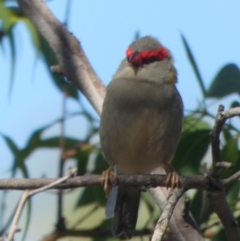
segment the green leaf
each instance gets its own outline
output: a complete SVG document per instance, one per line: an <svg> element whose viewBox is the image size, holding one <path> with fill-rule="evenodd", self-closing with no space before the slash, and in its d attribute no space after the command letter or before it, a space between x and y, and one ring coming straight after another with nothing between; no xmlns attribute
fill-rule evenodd
<svg viewBox="0 0 240 241"><path fill-rule="evenodd" d="M211 127L208 122L202 120L202 118L197 117L194 115L188 115L190 116L185 116L184 119L183 128L183 132L191 132L196 130L209 129L210 132Z"/></svg>
<svg viewBox="0 0 240 241"><path fill-rule="evenodd" d="M238 138L234 137L236 138L230 139L226 142L222 148L221 152L221 156L223 161L229 162L233 164L233 167L230 169L223 169L221 173L222 178L226 178L230 176L236 172L239 171L240 167L240 153L238 149ZM234 184L229 184L226 190L226 193L233 185Z"/></svg>
<svg viewBox="0 0 240 241"><path fill-rule="evenodd" d="M25 164L25 159L22 159L21 162L18 163L18 166L20 170L21 170L24 177L25 178L29 178L28 170Z"/></svg>
<svg viewBox="0 0 240 241"><path fill-rule="evenodd" d="M10 78L9 93L9 97L10 97L13 86L14 81L14 77L16 61L16 57L15 40L13 34L13 27L9 29L8 34L10 46L11 56L11 65Z"/></svg>
<svg viewBox="0 0 240 241"><path fill-rule="evenodd" d="M15 40L14 36L13 31L16 21L17 18L15 13L9 9L10 8L5 7L3 2L0 2L0 17L3 28L3 36L8 39L10 47L11 61L10 80L9 93L9 97L13 86L13 84L14 77L16 58L16 51Z"/></svg>
<svg viewBox="0 0 240 241"><path fill-rule="evenodd" d="M223 67L217 74L212 83L207 93L207 97L221 98L231 94L236 93L240 94L240 71L237 65L233 64L228 64Z"/></svg>
<svg viewBox="0 0 240 241"><path fill-rule="evenodd" d="M16 157L19 153L20 151L17 146L11 138L5 135L0 133L1 137L2 136L9 148L12 152L13 156Z"/></svg>
<svg viewBox="0 0 240 241"><path fill-rule="evenodd" d="M193 197L191 201L191 205L190 207L191 213L193 216L195 220L199 225L200 223L200 213L202 205L202 198L203 192L199 192L198 189L196 193Z"/></svg>
<svg viewBox="0 0 240 241"><path fill-rule="evenodd" d="M213 241L226 241L227 239L226 234L222 227L221 226L221 230L220 228L217 234L218 235L216 235L210 240Z"/></svg>
<svg viewBox="0 0 240 241"><path fill-rule="evenodd" d="M206 192L197 190L197 191L192 200L191 203L190 209L192 214L199 225L200 225L206 222L209 218L213 212L213 208L209 200L209 198L207 198L207 194ZM204 208L203 206L204 204Z"/></svg>
<svg viewBox="0 0 240 241"><path fill-rule="evenodd" d="M43 132L52 126L60 121L61 120L57 120L40 128L34 131L29 138L25 147L22 151L23 155L24 153L24 158L26 158L36 149L40 147L45 147L43 142L45 141L40 139Z"/></svg>
<svg viewBox="0 0 240 241"><path fill-rule="evenodd" d="M200 72L198 68L195 60L191 50L187 42L187 41L183 35L181 33L181 36L186 52L191 65L193 69L199 84L203 95L204 97L206 96L206 92L203 81L202 76L201 78Z"/></svg>
<svg viewBox="0 0 240 241"><path fill-rule="evenodd" d="M209 132L208 128L207 130L197 130L192 132L186 133L183 134L174 157L173 163L172 163L174 168L175 168L182 174L184 173L185 175L192 174L200 174L199 170L201 161L205 155L208 149L210 142Z"/></svg>
<svg viewBox="0 0 240 241"><path fill-rule="evenodd" d="M240 200L237 198L239 198L240 182L240 181L238 181L234 183L231 187L227 193L226 198L227 196L227 202L233 207L235 207L236 203Z"/></svg>
<svg viewBox="0 0 240 241"><path fill-rule="evenodd" d="M28 171L26 165L25 166L25 161L30 154L36 149L45 145L41 139L40 139L42 132L57 122L57 121L54 122L49 124L33 132L28 141L26 145L23 149L19 149L12 139L9 137L5 135L0 133L0 134L3 138L8 146L12 153L14 158L13 160L13 164L11 169L12 171L12 177L14 177L17 169L21 170L22 173L25 178L29 177ZM69 143L67 139L67 144ZM72 138L71 141L73 142Z"/></svg>
<svg viewBox="0 0 240 241"><path fill-rule="evenodd" d="M87 187L89 188L85 188L83 192L81 193L80 197L77 202L76 204L76 208L87 205L94 203L98 203L99 205L104 206L106 203L106 198L105 193L103 189L103 187Z"/></svg>
<svg viewBox="0 0 240 241"><path fill-rule="evenodd" d="M239 107L240 106L240 102L235 100L235 101L232 102L230 107L232 108Z"/></svg>
<svg viewBox="0 0 240 241"><path fill-rule="evenodd" d="M221 151L221 155L223 160L229 162L235 163L238 159L239 156L238 151L238 139L236 138L232 139L230 139L223 147Z"/></svg>
<svg viewBox="0 0 240 241"><path fill-rule="evenodd" d="M13 164L11 169L12 171L12 177L14 177L16 173L16 170L19 169L21 170L23 175L25 178L29 177L27 168L24 163L25 158L25 154L24 151L23 151L17 147L13 140L9 137L5 135L1 134L6 143L11 151L14 158L13 160Z"/></svg>
<svg viewBox="0 0 240 241"><path fill-rule="evenodd" d="M40 36L34 25L32 24L28 18L22 18L21 21L25 24L28 29L28 30L31 35L34 46L35 47L37 51L39 51L41 46L40 43L41 45L40 40Z"/></svg>
<svg viewBox="0 0 240 241"><path fill-rule="evenodd" d="M99 152L95 160L95 166L93 172L94 173L101 173L109 168L109 165L104 158L102 152Z"/></svg>
<svg viewBox="0 0 240 241"><path fill-rule="evenodd" d="M49 128L58 123L62 121L62 118L60 118L40 128L33 132L31 136L30 136L26 145L24 149L24 152L26 156L30 155L35 149L42 147L56 148L59 147L60 143L60 137L54 137L43 139L41 137L42 133ZM77 139L66 137L65 138L65 147L68 148L72 148L75 144L79 142L79 140Z"/></svg>
<svg viewBox="0 0 240 241"><path fill-rule="evenodd" d="M112 220L110 219L107 219L103 220L101 224L98 226L102 228L100 229L109 230L110 230L112 226ZM111 237L112 238L107 238L103 237L105 238L97 237L99 238L93 238L92 241L117 241L121 240L119 238L115 238Z"/></svg>
<svg viewBox="0 0 240 241"><path fill-rule="evenodd" d="M39 142L39 146L37 147L54 148L58 148L60 147L60 143L61 137L52 137L50 138L49 138L42 140ZM74 147L75 146L79 143L79 140L74 138L64 137L64 141L65 149L69 149Z"/></svg>
<svg viewBox="0 0 240 241"><path fill-rule="evenodd" d="M45 60L44 63L46 63L47 70L48 70L50 75L51 75L53 82L58 89L63 93L66 93L68 97L69 96L78 101L78 92L75 86L70 82L66 81L64 77L60 75L52 74L51 70L50 72L50 67L58 64L57 58L56 58L55 54L45 39L40 35L40 40L41 52Z"/></svg>
<svg viewBox="0 0 240 241"><path fill-rule="evenodd" d="M86 172L87 167L89 159L89 155L92 153L93 149L94 148L87 148L89 149L79 151L76 156L77 158L77 167L78 167L77 171L77 175L84 175Z"/></svg>
<svg viewBox="0 0 240 241"><path fill-rule="evenodd" d="M229 127L225 126L227 127L223 127L222 131L225 141L228 141L232 139L233 137L233 136Z"/></svg>
<svg viewBox="0 0 240 241"><path fill-rule="evenodd" d="M150 218L146 219L146 222L144 226L146 229L146 227L150 227L155 224L158 219L160 215L161 211L158 206L155 199L153 197L149 192L142 192L141 196L141 200L146 204L147 209L149 213L149 217Z"/></svg>
<svg viewBox="0 0 240 241"><path fill-rule="evenodd" d="M6 32L11 28L13 23L12 22L12 15L13 15L9 9L5 7L3 2L0 2L0 18L2 21L3 31Z"/></svg>

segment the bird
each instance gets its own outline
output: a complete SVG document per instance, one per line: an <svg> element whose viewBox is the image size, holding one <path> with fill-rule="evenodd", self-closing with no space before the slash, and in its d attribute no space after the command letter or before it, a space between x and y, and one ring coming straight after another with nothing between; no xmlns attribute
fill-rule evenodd
<svg viewBox="0 0 240 241"><path fill-rule="evenodd" d="M100 140L104 157L109 164L110 168L114 168L116 174L151 174L155 168L163 167L168 174L167 185L173 188L179 185L179 177L170 164L177 147L181 135L183 116L183 104L182 99L176 87L177 79L177 72L173 64L173 58L169 50L160 43L156 38L149 36L145 36L134 41L129 45L126 51L126 55L106 89L106 95L103 104L100 123ZM112 232L114 237L123 237L130 240L134 234L136 227L141 189L134 187L120 186L116 186L111 189L106 207L106 216L113 216L112 227Z"/></svg>

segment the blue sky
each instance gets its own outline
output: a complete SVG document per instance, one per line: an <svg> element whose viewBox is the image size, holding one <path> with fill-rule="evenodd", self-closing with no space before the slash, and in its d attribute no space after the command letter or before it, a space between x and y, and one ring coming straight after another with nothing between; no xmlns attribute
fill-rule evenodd
<svg viewBox="0 0 240 241"><path fill-rule="evenodd" d="M205 86L208 87L216 73L223 65L232 62L240 66L240 37L239 18L240 0L219 1L209 0L195 1L189 0L175 1L171 0L167 1L153 0L146 1L140 0L131 0L113 1L107 0L97 1L92 0L84 1L72 0L71 15L69 19L69 29L80 41L87 55L95 70L105 84L109 82L125 53L126 48L133 39L136 31L140 32L140 36L150 35L159 39L166 47L170 49L174 57L179 79L178 88L183 98L185 108L190 109L196 107L197 101L201 99L201 93L195 77L186 55L181 39L180 34L185 36L193 52L204 81ZM19 146L23 147L28 137L33 130L51 122L61 115L62 96L52 83L45 68L40 59L36 62L36 53L33 48L32 41L24 25L20 24L15 28L17 39L17 63L13 88L9 102L8 95L10 68L10 61L8 43L4 42L5 51L0 51L1 80L0 97L0 132L10 136ZM52 177L56 175L56 168L59 154L55 149L47 152L38 151L29 158L28 165L31 177L38 177L44 174ZM12 158L11 154L2 139L0 139L1 161L1 169L0 174L3 178L8 176ZM84 121L78 117L67 123L66 131L69 136L80 137L84 132ZM61 22L65 19L66 0L53 0L46 3ZM80 108L76 102L69 100L67 106L69 111L76 111ZM59 125L46 132L44 136L56 135L59 131ZM51 169L47 168L51 161ZM228 102L227 98L223 104ZM84 103L89 106L88 102Z"/></svg>

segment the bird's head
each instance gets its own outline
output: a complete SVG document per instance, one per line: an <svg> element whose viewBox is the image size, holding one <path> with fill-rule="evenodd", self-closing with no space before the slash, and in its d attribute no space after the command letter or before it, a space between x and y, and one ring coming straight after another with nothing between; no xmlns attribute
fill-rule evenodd
<svg viewBox="0 0 240 241"><path fill-rule="evenodd" d="M170 57L169 51L164 47L155 39L151 37L147 36L137 40L130 44L130 45L126 51L126 57L128 62L134 66L139 67L153 63L157 61L161 61Z"/></svg>
<svg viewBox="0 0 240 241"><path fill-rule="evenodd" d="M126 51L126 58L124 59L114 77L115 78L126 78L140 80L140 81L144 80L170 84L175 84L177 80L177 76L176 71L173 65L172 57L170 51L166 48L156 39L150 36L146 36L136 40L130 44Z"/></svg>

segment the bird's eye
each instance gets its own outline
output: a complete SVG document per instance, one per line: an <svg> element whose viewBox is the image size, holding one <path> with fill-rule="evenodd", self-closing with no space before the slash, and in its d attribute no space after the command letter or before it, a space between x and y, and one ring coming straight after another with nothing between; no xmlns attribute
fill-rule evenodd
<svg viewBox="0 0 240 241"><path fill-rule="evenodd" d="M141 66L143 61L143 60L140 53L137 51L135 52L134 52L127 56L127 58L128 62L132 64L133 65L137 66Z"/></svg>
<svg viewBox="0 0 240 241"><path fill-rule="evenodd" d="M148 58L148 62L150 63L154 62L158 60L156 56L152 56Z"/></svg>

